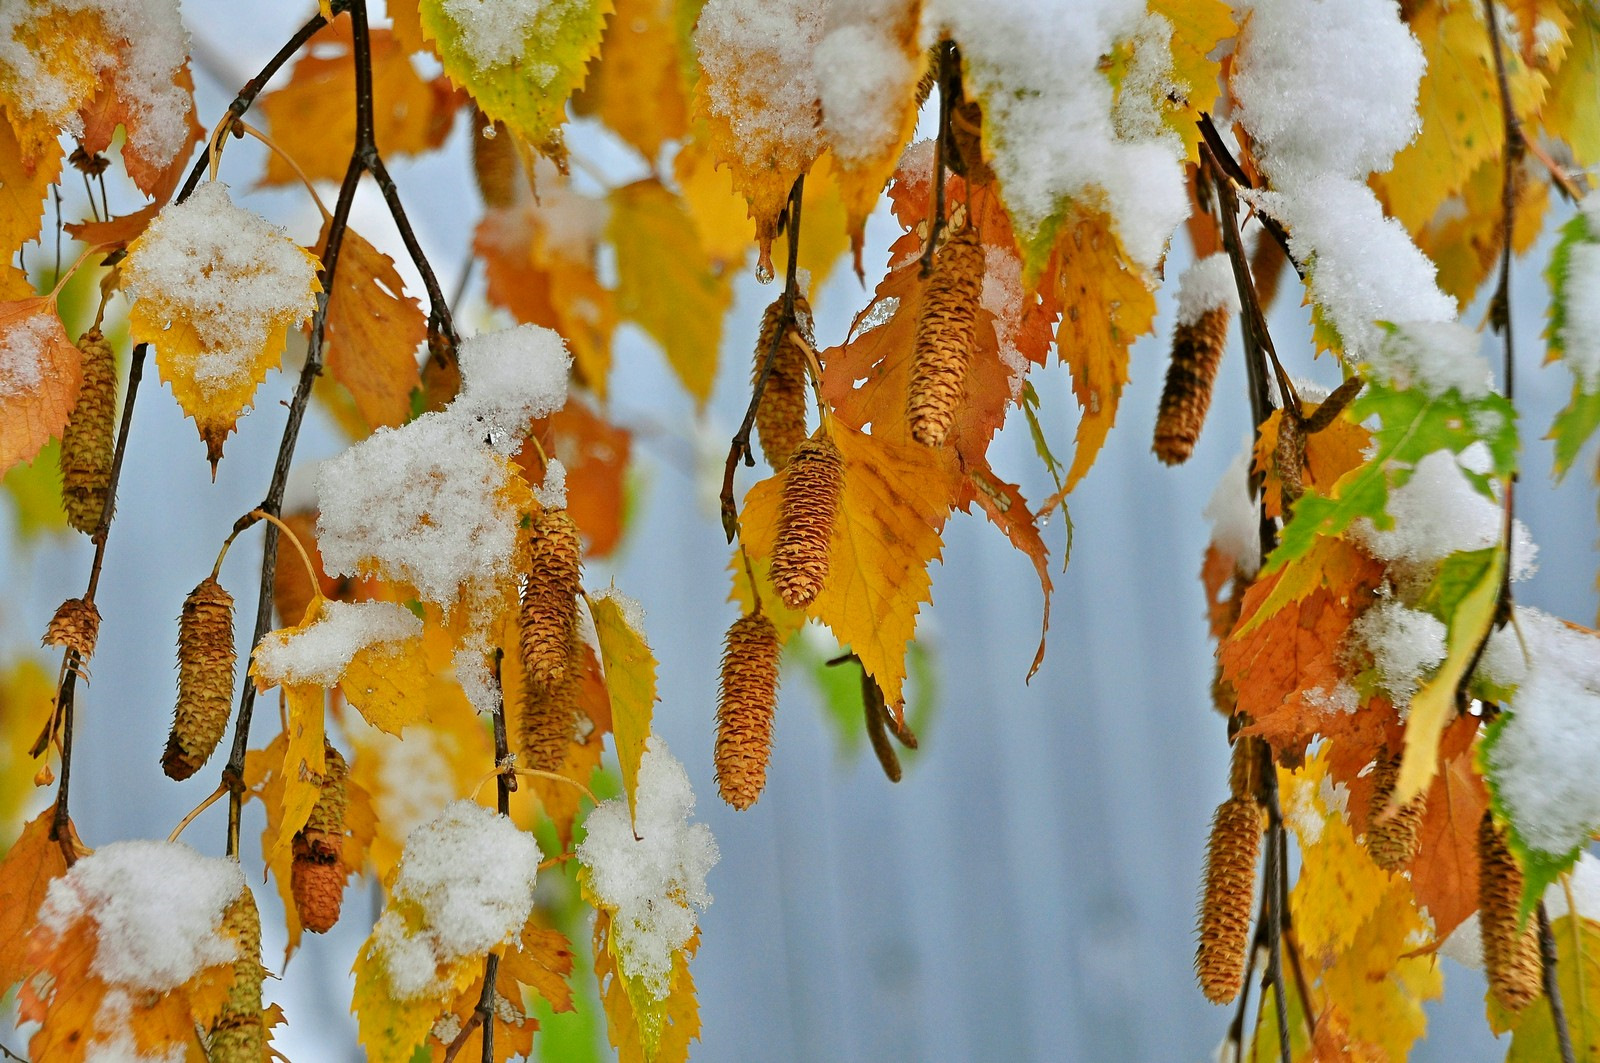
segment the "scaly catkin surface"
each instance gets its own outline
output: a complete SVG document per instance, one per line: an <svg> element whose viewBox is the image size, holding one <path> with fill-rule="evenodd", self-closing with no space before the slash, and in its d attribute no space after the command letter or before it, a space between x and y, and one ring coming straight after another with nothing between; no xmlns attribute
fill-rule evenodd
<svg viewBox="0 0 1600 1063"><path fill-rule="evenodd" d="M526 684L518 724L518 753L521 766L552 772L559 771L575 738L580 711L579 697L582 684L582 669L585 647L574 626L568 634L567 659L560 678L548 687L539 687L530 681Z"/></svg>
<svg viewBox="0 0 1600 1063"><path fill-rule="evenodd" d="M755 803L764 788L770 752L778 682L780 644L775 627L765 615L745 615L736 620L727 632L722 662L714 761L720 794L728 804L742 811Z"/></svg>
<svg viewBox="0 0 1600 1063"><path fill-rule="evenodd" d="M796 450L783 474L777 529L772 554L770 571L773 584L786 604L793 609L803 609L815 599L827 577L831 539L843 487L844 472L841 454L831 440L820 434L804 441Z"/></svg>
<svg viewBox="0 0 1600 1063"><path fill-rule="evenodd" d="M949 432L964 394L967 368L972 354L982 293L985 255L974 228L966 227L953 234L937 255L917 316L906 413L913 438L927 446L942 446Z"/></svg>
<svg viewBox="0 0 1600 1063"><path fill-rule="evenodd" d="M59 465L62 476L62 503L69 525L86 534L92 534L98 525L108 494L115 438L117 385L114 354L98 329L91 329L79 338L77 346L82 354L82 383L78 398L61 437Z"/></svg>
<svg viewBox="0 0 1600 1063"><path fill-rule="evenodd" d="M246 888L224 913L223 932L239 942L239 957L234 964L233 978L225 1004L211 1028L208 1057L215 1063L259 1063L264 1057L265 1030L261 1016L262 988L265 972L260 962L260 923L258 910L250 890Z"/></svg>
<svg viewBox="0 0 1600 1063"><path fill-rule="evenodd" d="M1226 307L1218 307L1205 312L1195 322L1177 326L1174 332L1170 361L1155 428L1153 450L1161 461L1171 466L1188 460L1198 439L1210 404L1214 382L1226 340L1230 315Z"/></svg>
<svg viewBox="0 0 1600 1063"><path fill-rule="evenodd" d="M163 770L171 778L182 781L192 775L211 755L221 738L230 715L235 663L233 628L233 599L213 577L207 577L186 597L179 623L179 685L173 725L162 761Z"/></svg>
<svg viewBox="0 0 1600 1063"><path fill-rule="evenodd" d="M70 598L61 604L47 627L42 644L60 646L77 652L81 661L86 662L92 655L97 639L101 618L96 605L82 598Z"/></svg>
<svg viewBox="0 0 1600 1063"><path fill-rule="evenodd" d="M576 597L581 587L581 545L578 527L565 509L543 511L534 520L531 539L531 554L526 583L522 591L520 645L529 687L549 692L564 679L570 652L570 640L576 617Z"/></svg>
<svg viewBox="0 0 1600 1063"><path fill-rule="evenodd" d="M1247 956L1256 870L1262 834L1262 808L1253 797L1229 797L1217 809L1208 846L1205 885L1198 921L1198 946L1195 963L1199 983L1207 998L1216 1004L1234 1000L1242 985Z"/></svg>
<svg viewBox="0 0 1600 1063"><path fill-rule="evenodd" d="M1390 802L1399 775L1401 753L1382 747L1374 763L1373 786L1368 811L1366 830L1366 844L1370 855L1379 867L1391 872L1400 870L1415 857L1420 847L1420 827L1427 808L1426 794L1420 794L1386 817L1384 813Z"/></svg>
<svg viewBox="0 0 1600 1063"><path fill-rule="evenodd" d="M755 425L764 458L774 471L782 471L797 447L805 440L808 382L805 353L790 333L797 328L808 344L812 342L810 306L804 296L797 293L794 306L795 320L781 337L757 408ZM758 378L782 321L783 300L781 296L766 309L754 355L752 386Z"/></svg>
<svg viewBox="0 0 1600 1063"><path fill-rule="evenodd" d="M1542 994L1542 963L1539 952L1537 924L1531 916L1519 930L1518 911L1524 883L1523 872L1509 848L1505 835L1495 823L1491 812L1486 811L1479 827L1479 921L1484 967L1491 993L1499 1003L1511 1010L1521 1010Z"/></svg>

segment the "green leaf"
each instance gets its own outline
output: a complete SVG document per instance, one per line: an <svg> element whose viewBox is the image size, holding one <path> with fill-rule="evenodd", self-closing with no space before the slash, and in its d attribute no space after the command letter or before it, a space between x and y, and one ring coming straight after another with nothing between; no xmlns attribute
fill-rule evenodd
<svg viewBox="0 0 1600 1063"><path fill-rule="evenodd" d="M642 634L630 625L618 600L613 596L595 596L588 601L598 638L607 686L611 700L613 737L630 810L634 805L640 762L650 733L656 693L656 661Z"/></svg>
<svg viewBox="0 0 1600 1063"><path fill-rule="evenodd" d="M1292 519L1284 526L1279 545L1269 557L1263 571L1267 575L1309 552L1318 537L1341 534L1360 518L1370 518L1379 529L1392 528L1393 521L1386 511L1389 492L1408 482L1418 461L1439 449L1459 453L1477 441L1486 443L1491 455L1491 467L1486 475L1463 468L1462 472L1487 497L1494 499L1490 487L1493 479L1509 476L1514 469L1517 444L1514 407L1502 396L1491 393L1479 399L1465 400L1455 388L1435 398L1416 388L1397 389L1373 380L1352 406L1352 417L1359 422L1376 416L1380 425L1373 433L1375 452L1367 462L1339 478L1328 496L1309 491L1295 504Z"/></svg>
<svg viewBox="0 0 1600 1063"><path fill-rule="evenodd" d="M588 64L598 54L606 17L613 10L613 0L572 0L538 7L537 13L521 28L521 46L506 46L494 62L480 66L480 57L473 54L474 35L451 17L443 0L419 0L419 15L424 36L435 43L445 71L454 83L470 92L487 117L501 122L543 154L565 160L560 127L566 116L566 101L585 80ZM497 35L488 44L504 43L504 37Z"/></svg>
<svg viewBox="0 0 1600 1063"><path fill-rule="evenodd" d="M1043 428L1038 416L1041 400L1031 381L1024 380L1021 405L1027 421L1036 452L1043 462L1054 480L1058 492L1064 490L1063 475L1067 469L1054 455L1045 436Z"/></svg>
<svg viewBox="0 0 1600 1063"><path fill-rule="evenodd" d="M1596 238L1584 214L1578 213L1563 227L1546 272L1551 291L1548 327L1545 334L1548 341L1547 362L1564 358L1565 352L1561 338L1567 323L1569 294L1567 289L1573 248L1580 243L1594 242ZM1553 473L1557 480L1563 478L1584 445L1600 425L1600 393L1583 391L1583 381L1574 376L1572 401L1556 416L1547 437L1555 441Z"/></svg>
<svg viewBox="0 0 1600 1063"><path fill-rule="evenodd" d="M1556 971L1564 1013L1576 1060L1582 1063L1600 1063L1600 923L1571 913L1553 921L1551 928L1557 951ZM1549 1000L1543 996L1520 1012L1508 1012L1489 1000L1490 1027L1498 1033L1510 1030L1513 1035L1506 1063L1543 1063L1561 1058Z"/></svg>
<svg viewBox="0 0 1600 1063"><path fill-rule="evenodd" d="M18 537L22 543L29 543L44 534L65 531L68 527L62 503L62 490L59 466L59 442L52 438L32 461L14 466L0 480L0 486L11 499L15 516Z"/></svg>

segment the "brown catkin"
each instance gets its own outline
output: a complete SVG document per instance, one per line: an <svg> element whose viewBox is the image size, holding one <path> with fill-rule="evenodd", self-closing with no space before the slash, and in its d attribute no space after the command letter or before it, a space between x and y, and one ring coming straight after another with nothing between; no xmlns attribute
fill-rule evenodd
<svg viewBox="0 0 1600 1063"><path fill-rule="evenodd" d="M516 200L516 183L519 164L513 136L503 123L493 121L480 110L475 109L472 142L472 163L476 183L486 207L500 209L511 206Z"/></svg>
<svg viewBox="0 0 1600 1063"><path fill-rule="evenodd" d="M1373 860L1381 868L1394 873L1410 863L1420 849L1420 828L1427 806L1426 793L1418 795L1386 816L1386 812L1398 780L1402 755L1383 746L1375 759L1372 778L1373 786L1369 803L1366 828L1366 846Z"/></svg>
<svg viewBox="0 0 1600 1063"><path fill-rule="evenodd" d="M81 662L91 658L96 643L101 617L95 604L82 598L71 598L61 603L49 624L42 641L45 646L59 646L76 652Z"/></svg>
<svg viewBox="0 0 1600 1063"><path fill-rule="evenodd" d="M174 721L162 762L163 770L174 781L190 777L210 756L223 735L230 714L235 662L232 598L213 577L207 577L186 597L179 623L179 679Z"/></svg>
<svg viewBox="0 0 1600 1063"><path fill-rule="evenodd" d="M796 329L808 344L812 342L811 311L805 296L796 294L793 323L778 337L778 330L783 321L783 297L779 297L765 311L754 358L752 385L756 381L775 341L777 346L756 413L755 425L764 458L774 471L781 471L795 450L806 438L807 387L808 381L805 352L792 334Z"/></svg>
<svg viewBox="0 0 1600 1063"><path fill-rule="evenodd" d="M777 529L771 557L770 572L773 583L783 600L791 609L802 609L809 605L821 590L828 574L830 543L843 487L843 459L832 440L820 434L807 439L797 448L783 474Z"/></svg>
<svg viewBox="0 0 1600 1063"><path fill-rule="evenodd" d="M348 803L348 765L342 755L330 745L325 745L325 769L318 796L305 825L294 837L291 891L301 923L312 932L325 933L338 921L346 875L341 863L345 829L344 824Z"/></svg>
<svg viewBox="0 0 1600 1063"><path fill-rule="evenodd" d="M265 1028L262 1018L262 988L265 972L260 962L261 932L258 909L250 891L247 887L224 912L222 930L239 943L239 955L234 964L233 979L225 1002L211 1028L207 1056L214 1063L260 1063L265 1057Z"/></svg>
<svg viewBox="0 0 1600 1063"><path fill-rule="evenodd" d="M77 346L82 355L82 382L78 398L62 434L58 461L62 477L62 503L69 525L86 534L93 534L102 516L108 494L114 446L117 384L114 355L98 329L91 329L79 338Z"/></svg>
<svg viewBox="0 0 1600 1063"><path fill-rule="evenodd" d="M520 623L520 647L529 687L549 692L564 678L570 654L571 634L576 621L576 597L581 587L581 545L578 527L565 509L543 510L533 521L529 567L521 600Z"/></svg>
<svg viewBox="0 0 1600 1063"><path fill-rule="evenodd" d="M1531 916L1519 930L1518 914L1524 882L1522 870L1510 850L1503 832L1496 824L1491 811L1486 811L1480 824L1478 840L1479 870L1479 921L1484 967L1491 993L1502 1006L1514 1011L1521 1010L1540 996L1542 969L1536 924Z"/></svg>
<svg viewBox="0 0 1600 1063"><path fill-rule="evenodd" d="M1224 306L1206 310L1195 321L1179 324L1174 332L1169 366L1155 428L1153 450L1162 462L1169 465L1181 464L1189 458L1200 434L1211 399L1214 382L1226 340L1230 316L1228 308Z"/></svg>
<svg viewBox="0 0 1600 1063"><path fill-rule="evenodd" d="M574 625L569 631L566 658L560 679L547 687L540 687L531 682L526 683L519 721L519 762L522 766L544 771L560 771L575 738L581 709L579 700L583 676L582 666L585 646Z"/></svg>
<svg viewBox="0 0 1600 1063"><path fill-rule="evenodd" d="M1195 963L1199 983L1207 998L1217 1004L1233 1001L1242 985L1247 957L1255 876L1262 832L1262 808L1253 797L1234 797L1225 800L1217 809L1208 846L1204 891L1198 921L1199 943Z"/></svg>
<svg viewBox="0 0 1600 1063"><path fill-rule="evenodd" d="M714 759L719 790L725 802L742 811L755 803L764 788L771 745L779 672L780 641L775 627L765 615L757 614L742 616L728 629L722 661Z"/></svg>
<svg viewBox="0 0 1600 1063"><path fill-rule="evenodd" d="M927 446L943 446L964 393L965 378L975 339L986 257L975 228L966 226L954 231L937 254L917 315L906 414L913 438Z"/></svg>

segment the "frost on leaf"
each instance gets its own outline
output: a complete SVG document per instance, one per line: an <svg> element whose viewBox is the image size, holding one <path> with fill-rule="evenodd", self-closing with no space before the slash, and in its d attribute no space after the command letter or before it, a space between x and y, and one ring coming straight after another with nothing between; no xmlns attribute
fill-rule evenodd
<svg viewBox="0 0 1600 1063"><path fill-rule="evenodd" d="M638 980L656 1001L666 997L675 957L696 934L697 913L712 903L705 877L719 855L708 825L687 822L696 801L686 773L659 737L650 737L641 761L632 817L625 799L615 798L599 804L586 819L587 838L577 847L585 888L594 903L612 914L612 951L623 975Z"/></svg>
<svg viewBox="0 0 1600 1063"><path fill-rule="evenodd" d="M132 243L121 269L123 282L134 302L128 318L135 340L155 344L157 366L185 413L195 420L214 468L221 457L223 444L270 369L281 360L287 330L305 320L316 307L318 261L263 218L230 202L225 184L214 182L201 185L187 201L164 208L141 237Z"/></svg>
<svg viewBox="0 0 1600 1063"><path fill-rule="evenodd" d="M236 861L203 857L182 843L131 841L110 844L79 860L67 874L52 881L30 943L30 960L53 978L26 984L20 1003L21 1015L42 1025L29 1045L34 1058L74 1061L90 1058L126 1037L140 1054L162 1056L194 1038L194 1024L209 1025L225 1002L239 948L237 940L221 930L224 910L244 890L244 877Z"/></svg>

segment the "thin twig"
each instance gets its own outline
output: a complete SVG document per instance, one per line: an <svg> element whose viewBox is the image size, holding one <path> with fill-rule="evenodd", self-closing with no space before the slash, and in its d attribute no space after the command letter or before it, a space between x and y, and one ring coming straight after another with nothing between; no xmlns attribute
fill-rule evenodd
<svg viewBox="0 0 1600 1063"><path fill-rule="evenodd" d="M937 242L945 224L945 178L948 150L951 139L951 118L954 102L953 81L959 83L953 64L954 44L945 40L940 46L940 67L939 78L940 100L939 129L934 141L934 154L930 178L933 186L933 210L926 244L920 259L922 276L927 277L931 274Z"/></svg>
<svg viewBox="0 0 1600 1063"><path fill-rule="evenodd" d="M1549 1003L1560 1055L1561 1063L1577 1063L1557 976L1557 949L1545 904L1542 899L1537 907L1540 952L1542 963L1542 979L1545 996Z"/></svg>
<svg viewBox="0 0 1600 1063"><path fill-rule="evenodd" d="M1268 951L1266 978L1273 988L1281 1063L1293 1063L1288 1021L1286 991L1282 962L1283 898L1288 895L1284 875L1287 865L1286 850L1287 836L1278 801L1276 771L1264 772L1262 787L1268 814L1266 874L1263 888L1268 916L1266 939Z"/></svg>
<svg viewBox="0 0 1600 1063"><path fill-rule="evenodd" d="M726 461L720 497L721 518L728 542L732 544L738 528L738 514L734 494L734 475L741 457L748 467L756 464L750 445L750 435L763 392L785 333L794 319L794 308L797 295L798 253L804 174L800 174L792 185L787 211L788 250L785 289L783 295L782 319L753 384L751 400L738 430L732 440Z"/></svg>
<svg viewBox="0 0 1600 1063"><path fill-rule="evenodd" d="M1198 124L1203 140L1223 172L1240 187L1249 189L1255 187L1248 175L1229 150L1209 115L1203 113L1200 117ZM1258 212L1256 217L1273 240L1278 243L1287 259L1302 280L1305 276L1305 269L1290 251L1288 234L1277 220Z"/></svg>

